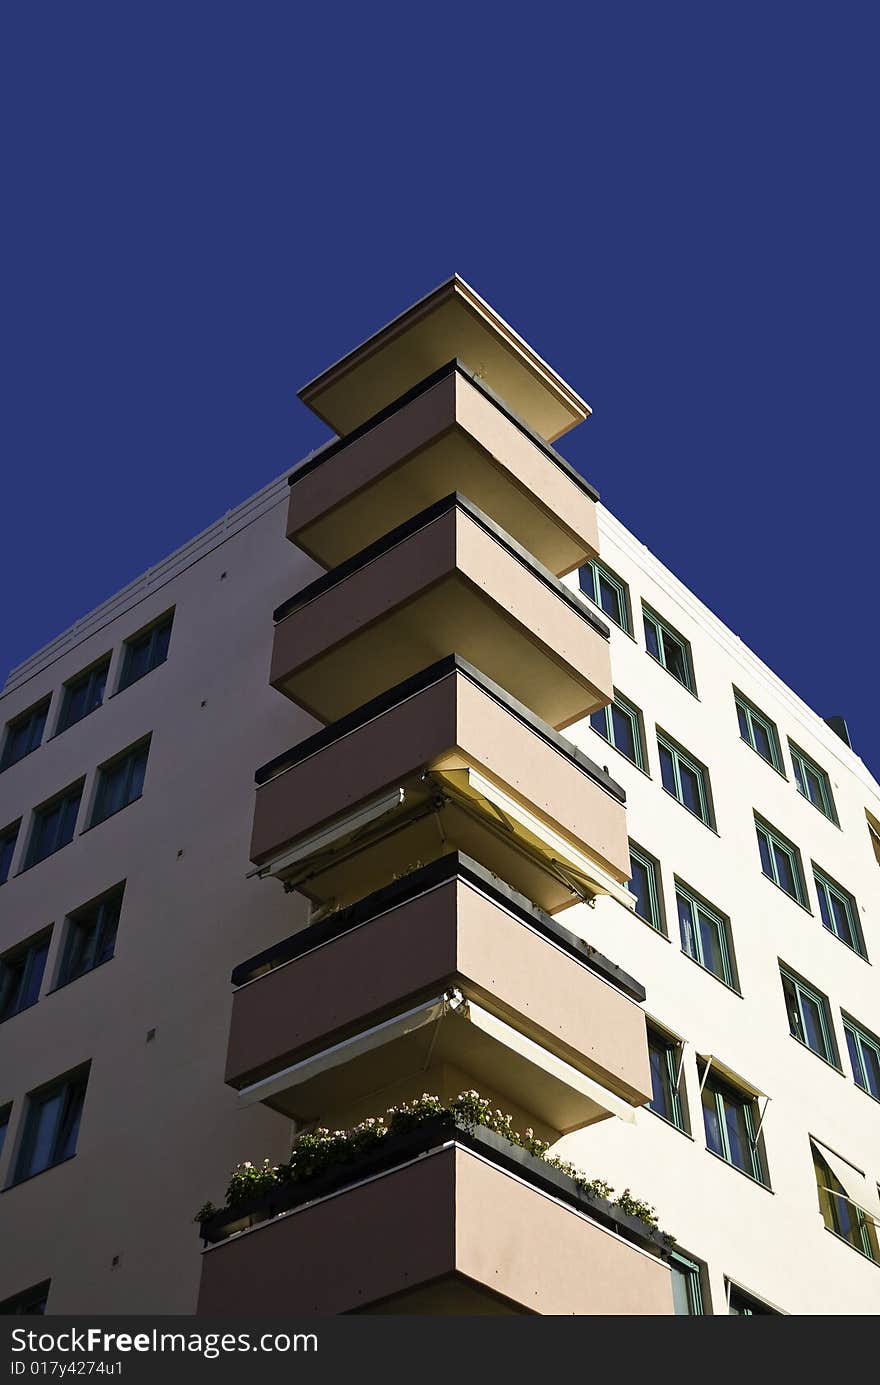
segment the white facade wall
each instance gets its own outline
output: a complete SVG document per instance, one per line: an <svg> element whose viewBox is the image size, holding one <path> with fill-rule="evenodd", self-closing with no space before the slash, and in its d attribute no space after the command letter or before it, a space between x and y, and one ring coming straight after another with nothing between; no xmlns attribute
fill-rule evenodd
<svg viewBox="0 0 880 1385"><path fill-rule="evenodd" d="M314 723L268 686L273 608L316 574L315 566L283 539L287 486L276 482L17 669L0 699L2 723L52 692L45 744L0 776L0 830L20 816L23 824L9 881L0 888L0 954L52 923L52 944L39 1004L0 1025L0 1109L12 1101L12 1117L0 1163L0 1245L0 1299L50 1278L49 1312L192 1312L201 1260L192 1214L205 1197L220 1198L236 1160L287 1154L288 1124L267 1110L241 1111L223 1080L233 965L292 931L306 919L302 903L269 883L247 879L254 769L314 729ZM880 870L867 836L865 808L880 819L880 791L857 757L604 510L600 515L603 560L630 585L635 639L612 628L615 686L644 713L649 774L640 773L584 723L566 733L626 787L631 837L660 860L669 941L611 900L567 912L565 921L645 984L649 1017L687 1039L684 1073L692 1140L644 1109L631 1127L612 1120L564 1140L561 1151L588 1171L653 1202L685 1251L708 1262L712 1310L725 1312L725 1277L792 1314L880 1312L880 1269L823 1228L807 1136L816 1136L874 1177L880 1177L880 1106L852 1082L839 1012L844 1008L874 1032L880 1031L880 1000L875 969L820 927L811 859L856 895L869 959L880 959ZM705 1151L695 1056L697 1052L714 1054L771 1097L764 1128L772 1192ZM76 1158L17 1186L7 1187L19 1141L25 1093L90 1058L92 1067ZM173 605L176 613L167 662L53 741L63 682L112 649L108 694L117 686L123 640ZM126 892L114 960L53 994L66 914L124 878ZM674 896L676 874L730 917L742 996L733 993L681 952ZM843 1075L791 1039L779 978L780 958L830 998ZM107 822L85 832L98 764L149 732L152 740L143 797ZM709 767L718 831L708 830L662 790L655 732L657 723ZM32 808L84 773L87 779L76 837L62 852L19 875ZM781 894L760 872L752 811L758 810L802 849L811 913ZM691 641L699 698L693 697L645 653L641 615L643 598ZM740 740L731 686L735 684L779 727L787 778L783 779ZM798 794L792 777L788 734L830 774L841 827L832 824Z"/></svg>

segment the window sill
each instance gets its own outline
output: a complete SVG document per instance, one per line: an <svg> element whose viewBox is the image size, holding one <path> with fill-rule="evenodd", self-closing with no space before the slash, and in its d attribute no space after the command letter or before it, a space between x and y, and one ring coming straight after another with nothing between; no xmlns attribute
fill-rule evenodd
<svg viewBox="0 0 880 1385"><path fill-rule="evenodd" d="M646 647L645 651L648 657L660 668L668 674L673 680L693 697L697 702L701 701L697 692L679 679L676 675L669 670L665 664L654 655Z"/></svg>
<svg viewBox="0 0 880 1385"><path fill-rule="evenodd" d="M854 1086L861 1092L874 1102L880 1104L880 1097L876 1096L869 1090L853 1079Z"/></svg>
<svg viewBox="0 0 880 1385"><path fill-rule="evenodd" d="M707 1146L705 1151L726 1167L731 1169L747 1179L752 1184L758 1187L772 1195L775 1195L773 1190L770 1186L738 1166L730 1162Z"/></svg>
<svg viewBox="0 0 880 1385"><path fill-rule="evenodd" d="M590 724L590 729L604 745L611 749L628 764L644 775L647 779L651 780L652 778L650 771L639 764L611 742L599 732Z"/></svg>
<svg viewBox="0 0 880 1385"><path fill-rule="evenodd" d="M746 738L740 735L740 741L763 763L769 768L778 774L781 779L786 783L790 782L787 775L784 770L765 758L760 752L755 749Z"/></svg>
<svg viewBox="0 0 880 1385"><path fill-rule="evenodd" d="M66 988L85 977L90 975L104 967L115 958L115 952L113 956L109 957L71 978L61 981L46 991L45 996L52 995Z"/></svg>
<svg viewBox="0 0 880 1385"><path fill-rule="evenodd" d="M1 774L13 768L18 764L29 758L33 754L45 743L41 741L40 745L35 746L30 750L21 755L16 759L9 762L0 764L0 774Z"/></svg>
<svg viewBox="0 0 880 1385"><path fill-rule="evenodd" d="M859 1256L865 1261L880 1269L880 1263L839 1233L823 1222L823 1226L827 1233L832 1235L837 1240Z"/></svg>
<svg viewBox="0 0 880 1385"><path fill-rule="evenodd" d="M664 929L659 928L644 918L633 910L633 917L637 919L641 923L654 935L666 942L670 944L672 940Z"/></svg>
<svg viewBox="0 0 880 1385"><path fill-rule="evenodd" d="M78 835L80 837L97 828L117 816L127 808L140 801L143 797L143 792L110 813L98 820L89 823Z"/></svg>
<svg viewBox="0 0 880 1385"><path fill-rule="evenodd" d="M822 925L823 930L853 954L870 966L870 961L865 952L861 951L855 946L839 936L834 930L830 928L823 922Z"/></svg>
<svg viewBox="0 0 880 1385"><path fill-rule="evenodd" d="M717 837L721 836L714 824L705 820L679 800L665 785L661 785L664 792L695 820L712 832Z"/></svg>
<svg viewBox="0 0 880 1385"><path fill-rule="evenodd" d="M57 729L47 738L47 743L53 741L83 722L104 706L104 701L85 713L75 721L69 723L64 726Z"/></svg>
<svg viewBox="0 0 880 1385"><path fill-rule="evenodd" d="M70 841L59 847L47 855L33 862L24 865L15 873L15 879L40 865L52 859L72 843L77 833Z"/></svg>
<svg viewBox="0 0 880 1385"><path fill-rule="evenodd" d="M799 797L821 815L827 821L841 831L839 822L835 816L831 816L813 802L807 795L803 794L797 786L795 781L796 791Z"/></svg>
<svg viewBox="0 0 880 1385"><path fill-rule="evenodd" d="M740 998L744 998L742 993L737 986L729 982L707 967L696 958L691 955L683 946L680 949L682 955L696 966L703 973L711 977L733 994Z"/></svg>
<svg viewBox="0 0 880 1385"><path fill-rule="evenodd" d="M637 644L636 638L632 632L618 622L579 586L575 590L584 602L595 608L601 614L603 618L610 622L613 629L617 629L635 644Z"/></svg>
<svg viewBox="0 0 880 1385"><path fill-rule="evenodd" d="M648 1111L665 1125L679 1134L695 1143L694 1138L689 1131L678 1125L673 1121L653 1109L649 1104L643 1108Z"/></svg>
<svg viewBox="0 0 880 1385"><path fill-rule="evenodd" d="M811 1046L794 1034L789 1031L789 1037L803 1049L810 1053L821 1061L834 1072L845 1078L845 1074L842 1068L836 1063L810 1047Z"/></svg>
<svg viewBox="0 0 880 1385"><path fill-rule="evenodd" d="M0 1025L6 1024L19 1015L27 1012L35 1007L41 997L38 995L35 1000L24 1006L0 1018Z"/></svg>
<svg viewBox="0 0 880 1385"><path fill-rule="evenodd" d="M808 905L801 902L797 897L792 895L762 870L761 871L762 878L766 880L786 898L806 913L810 918L814 917L813 912Z"/></svg>
<svg viewBox="0 0 880 1385"><path fill-rule="evenodd" d="M1 1191L7 1192L28 1183L41 1176L67 1164L76 1157L76 1151L69 1156L33 1173L17 1178L10 1180Z"/></svg>

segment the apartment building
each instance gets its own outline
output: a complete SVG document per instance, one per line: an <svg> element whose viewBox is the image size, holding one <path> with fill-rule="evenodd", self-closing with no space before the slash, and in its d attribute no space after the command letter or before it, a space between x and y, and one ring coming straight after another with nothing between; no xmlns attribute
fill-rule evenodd
<svg viewBox="0 0 880 1385"><path fill-rule="evenodd" d="M435 1312L872 1314L880 1311L880 904L880 787L836 727L812 711L608 512L552 445L590 413L581 398L457 277L304 387L302 398L334 431L329 443L11 671L0 704L0 1311L35 1313ZM242 1161L282 1167L320 1126L345 1131L429 1091L442 1107L432 1119L401 1119L309 1177L255 1181L250 1195L192 1221ZM529 1137L518 1142L461 1115L457 1095L475 1088ZM637 1203L651 1204L669 1243Z"/></svg>

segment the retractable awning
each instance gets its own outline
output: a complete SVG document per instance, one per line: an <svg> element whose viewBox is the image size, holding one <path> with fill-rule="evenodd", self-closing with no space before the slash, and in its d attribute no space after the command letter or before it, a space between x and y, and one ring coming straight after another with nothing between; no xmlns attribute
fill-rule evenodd
<svg viewBox="0 0 880 1385"><path fill-rule="evenodd" d="M880 1227L880 1194L877 1189L877 1185L847 1161L814 1138L813 1143L820 1157L843 1188L846 1198L865 1213L876 1225ZM828 1188L827 1191L834 1195L839 1196L838 1190Z"/></svg>

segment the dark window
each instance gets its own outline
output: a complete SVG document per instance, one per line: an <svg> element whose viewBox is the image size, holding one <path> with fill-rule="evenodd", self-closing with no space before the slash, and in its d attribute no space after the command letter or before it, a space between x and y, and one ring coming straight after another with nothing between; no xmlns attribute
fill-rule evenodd
<svg viewBox="0 0 880 1385"><path fill-rule="evenodd" d="M591 714L590 723L594 730L623 755L641 769L646 769L643 745L642 720L640 711L616 691L613 703Z"/></svg>
<svg viewBox="0 0 880 1385"><path fill-rule="evenodd" d="M777 1311L738 1287L728 1282L728 1311L730 1315L779 1315Z"/></svg>
<svg viewBox="0 0 880 1385"><path fill-rule="evenodd" d="M700 1264L678 1251L674 1251L670 1256L674 1309L676 1315L705 1315L706 1310L702 1285L702 1276Z"/></svg>
<svg viewBox="0 0 880 1385"><path fill-rule="evenodd" d="M681 1083L682 1059L682 1044L649 1024L647 1029L652 1085L652 1098L649 1103L650 1109L681 1130L689 1132L689 1126L685 1098Z"/></svg>
<svg viewBox="0 0 880 1385"><path fill-rule="evenodd" d="M781 965L780 971L791 1035L828 1062L839 1068L838 1058L827 997L816 991Z"/></svg>
<svg viewBox="0 0 880 1385"><path fill-rule="evenodd" d="M109 654L98 664L66 683L64 687L61 712L55 734L59 734L81 720L102 705L110 659Z"/></svg>
<svg viewBox="0 0 880 1385"><path fill-rule="evenodd" d="M876 1262L880 1261L880 1252L877 1229L870 1215L853 1199L825 1156L821 1145L811 1140L819 1204L826 1227L868 1258ZM838 1158L839 1168L845 1169L844 1161ZM852 1169L858 1179L858 1171Z"/></svg>
<svg viewBox="0 0 880 1385"><path fill-rule="evenodd" d="M16 1181L20 1181L43 1171L70 1158L75 1154L87 1083L88 1073L81 1071L29 1095L22 1141L16 1167Z"/></svg>
<svg viewBox="0 0 880 1385"><path fill-rule="evenodd" d="M139 798L142 793L149 748L149 739L130 749L99 768L96 795L90 825L95 826Z"/></svg>
<svg viewBox="0 0 880 1385"><path fill-rule="evenodd" d="M663 788L683 806L708 826L714 827L714 817L712 809L708 772L705 766L698 761L658 730L657 736Z"/></svg>
<svg viewBox="0 0 880 1385"><path fill-rule="evenodd" d="M594 560L579 569L579 581L581 590L616 624L627 633L632 634L632 628L628 589L626 583L598 560Z"/></svg>
<svg viewBox="0 0 880 1385"><path fill-rule="evenodd" d="M647 652L654 658L675 678L690 691L696 693L691 650L689 642L646 605L643 610L646 645Z"/></svg>
<svg viewBox="0 0 880 1385"><path fill-rule="evenodd" d="M42 1283L15 1295L0 1303L0 1315L45 1315L50 1285L50 1280Z"/></svg>
<svg viewBox="0 0 880 1385"><path fill-rule="evenodd" d="M710 1066L703 1079L702 1102L707 1148L730 1164L764 1185L770 1187L758 1138L760 1119L755 1098L739 1090L716 1074Z"/></svg>
<svg viewBox="0 0 880 1385"><path fill-rule="evenodd" d="M680 882L676 880L676 897L682 948L684 952L731 988L736 988L736 979L728 920Z"/></svg>
<svg viewBox="0 0 880 1385"><path fill-rule="evenodd" d="M634 912L645 922L657 931L665 935L666 930L663 913L659 863L640 847L630 844L631 877L629 887L631 893L635 895L636 901Z"/></svg>
<svg viewBox="0 0 880 1385"><path fill-rule="evenodd" d="M828 775L798 747L789 740L789 747L792 758L795 779L799 792L821 812L833 822L837 824L837 816Z"/></svg>
<svg viewBox="0 0 880 1385"><path fill-rule="evenodd" d="M13 858L20 824L18 823L5 829L0 835L0 886L7 881Z"/></svg>
<svg viewBox="0 0 880 1385"><path fill-rule="evenodd" d="M51 935L51 929L5 954L0 960L0 1023L35 1004L39 996Z"/></svg>
<svg viewBox="0 0 880 1385"><path fill-rule="evenodd" d="M70 915L61 972L58 984L63 985L90 971L113 957L124 889L120 886L110 893Z"/></svg>
<svg viewBox="0 0 880 1385"><path fill-rule="evenodd" d="M766 761L781 773L783 769L778 733L775 724L734 688L736 710L741 738Z"/></svg>
<svg viewBox="0 0 880 1385"><path fill-rule="evenodd" d="M41 745L51 699L47 697L36 705L12 720L7 724L2 753L0 757L0 771L16 763Z"/></svg>
<svg viewBox="0 0 880 1385"><path fill-rule="evenodd" d="M124 645L122 668L118 691L125 689L164 662L167 657L173 620L173 613L171 611L143 632L127 640Z"/></svg>
<svg viewBox="0 0 880 1385"><path fill-rule="evenodd" d="M26 866L30 867L43 860L69 843L74 834L84 782L80 781L53 799L35 810L26 859Z"/></svg>
<svg viewBox="0 0 880 1385"><path fill-rule="evenodd" d="M781 889L803 906L807 908L807 899L800 854L799 850L785 837L756 815L755 820L762 872Z"/></svg>
<svg viewBox="0 0 880 1385"><path fill-rule="evenodd" d="M824 927L846 945L863 957L867 955L859 921L858 909L854 897L822 871L813 862L813 871L819 904L821 920Z"/></svg>
<svg viewBox="0 0 880 1385"><path fill-rule="evenodd" d="M0 1157L2 1157L2 1153L9 1124L11 1113L11 1105L8 1105L0 1110Z"/></svg>
<svg viewBox="0 0 880 1385"><path fill-rule="evenodd" d="M848 1051L856 1084L880 1102L880 1039L865 1029L849 1016L843 1015L843 1022Z"/></svg>

